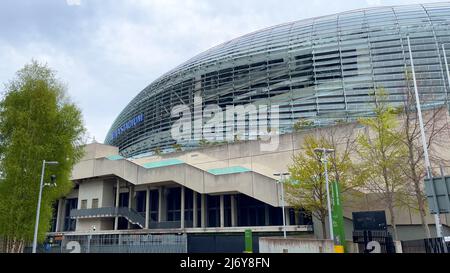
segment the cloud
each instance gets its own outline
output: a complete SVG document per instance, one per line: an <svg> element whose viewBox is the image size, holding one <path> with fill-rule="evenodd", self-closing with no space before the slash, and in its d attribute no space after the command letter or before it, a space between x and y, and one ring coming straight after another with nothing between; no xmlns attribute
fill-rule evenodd
<svg viewBox="0 0 450 273"><path fill-rule="evenodd" d="M382 5L382 1L380 0L366 0L366 3L370 6L378 6Z"/></svg>
<svg viewBox="0 0 450 273"><path fill-rule="evenodd" d="M277 24L381 4L388 5L425 2L433 2L437 0L342 0L338 1L318 0L311 0L306 4L297 0L280 1L276 0L225 0L221 1L195 0L178 1L172 0L92 0L88 1L74 0L59 1L49 0L2 0L0 4L0 86L13 78L14 73L33 58L44 62L57 71L60 78L67 82L69 94L82 110L89 133L101 142L115 118L131 99L155 79L183 62L212 47L250 32Z"/></svg>
<svg viewBox="0 0 450 273"><path fill-rule="evenodd" d="M80 6L81 4L81 0L66 0L66 4L70 6Z"/></svg>

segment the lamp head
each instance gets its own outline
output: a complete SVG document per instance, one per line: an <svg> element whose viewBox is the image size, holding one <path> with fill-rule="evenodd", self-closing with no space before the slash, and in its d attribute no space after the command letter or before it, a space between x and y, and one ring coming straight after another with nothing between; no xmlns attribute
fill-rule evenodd
<svg viewBox="0 0 450 273"><path fill-rule="evenodd" d="M60 163L56 161L46 161L45 164L50 165L57 165Z"/></svg>
<svg viewBox="0 0 450 273"><path fill-rule="evenodd" d="M332 149L320 148L315 148L314 151L316 153L329 154L334 152L336 150Z"/></svg>

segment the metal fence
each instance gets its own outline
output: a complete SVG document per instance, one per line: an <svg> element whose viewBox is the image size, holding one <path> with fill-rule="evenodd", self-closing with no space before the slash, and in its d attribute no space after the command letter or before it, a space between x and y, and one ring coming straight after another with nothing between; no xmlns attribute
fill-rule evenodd
<svg viewBox="0 0 450 273"><path fill-rule="evenodd" d="M388 231L382 230L362 230L358 231L353 231L353 242L358 245L359 253L395 253L395 246L392 239L392 235ZM379 249L376 249L378 245Z"/></svg>
<svg viewBox="0 0 450 273"><path fill-rule="evenodd" d="M402 249L403 253L445 253L444 244L444 242L442 238L432 238L428 239L413 240L407 241L402 241ZM447 245L447 249L450 249L448 243Z"/></svg>
<svg viewBox="0 0 450 273"><path fill-rule="evenodd" d="M62 241L55 241L47 243L38 247L38 252L45 253L187 253L187 238L186 234L159 234L155 235L151 234L128 235L116 234L109 234L107 235L65 235Z"/></svg>

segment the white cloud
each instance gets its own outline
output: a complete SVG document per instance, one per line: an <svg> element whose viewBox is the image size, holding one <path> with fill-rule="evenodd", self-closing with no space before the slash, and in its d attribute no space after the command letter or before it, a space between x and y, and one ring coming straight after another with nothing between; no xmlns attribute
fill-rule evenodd
<svg viewBox="0 0 450 273"><path fill-rule="evenodd" d="M366 0L366 3L370 6L378 6L382 5L382 0Z"/></svg>
<svg viewBox="0 0 450 273"><path fill-rule="evenodd" d="M72 6L80 6L81 4L81 0L66 0L67 5Z"/></svg>
<svg viewBox="0 0 450 273"><path fill-rule="evenodd" d="M232 0L216 1L188 0L184 1L166 0L124 0L96 1L66 0L66 4L72 6L82 5L84 9L74 9L54 10L46 16L41 15L45 11L24 13L11 1L10 13L19 18L0 24L0 33L15 33L10 36L0 35L0 85L13 78L14 73L33 58L43 61L58 71L58 76L68 83L69 93L82 109L89 133L99 141L103 141L109 127L126 104L141 90L161 75L197 54L221 43L253 31L281 23L376 5L391 5L422 2L433 2L437 0L343 0L339 1L319 0L302 1L294 0L279 1L275 0ZM0 2L0 12L7 10L7 4ZM52 1L47 0L45 10L53 6ZM32 26L28 32L24 31L24 26ZM9 17L5 13L0 19ZM56 15L62 16L59 21ZM40 7L41 2L34 5Z"/></svg>

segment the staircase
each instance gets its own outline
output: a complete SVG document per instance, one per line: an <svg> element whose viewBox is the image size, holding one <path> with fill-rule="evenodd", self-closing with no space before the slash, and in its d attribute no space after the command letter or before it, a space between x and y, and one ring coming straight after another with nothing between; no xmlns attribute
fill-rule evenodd
<svg viewBox="0 0 450 273"><path fill-rule="evenodd" d="M123 217L132 224L137 225L141 228L143 229L145 226L145 217L144 217L136 211L132 209L124 207L118 207L120 208L115 208L118 210L117 215Z"/></svg>
<svg viewBox="0 0 450 273"><path fill-rule="evenodd" d="M107 207L105 208L83 209L73 209L70 213L70 217L74 219L97 218L119 217L123 217L132 224L137 225L141 228L145 228L145 218L143 216L133 209L125 207Z"/></svg>

